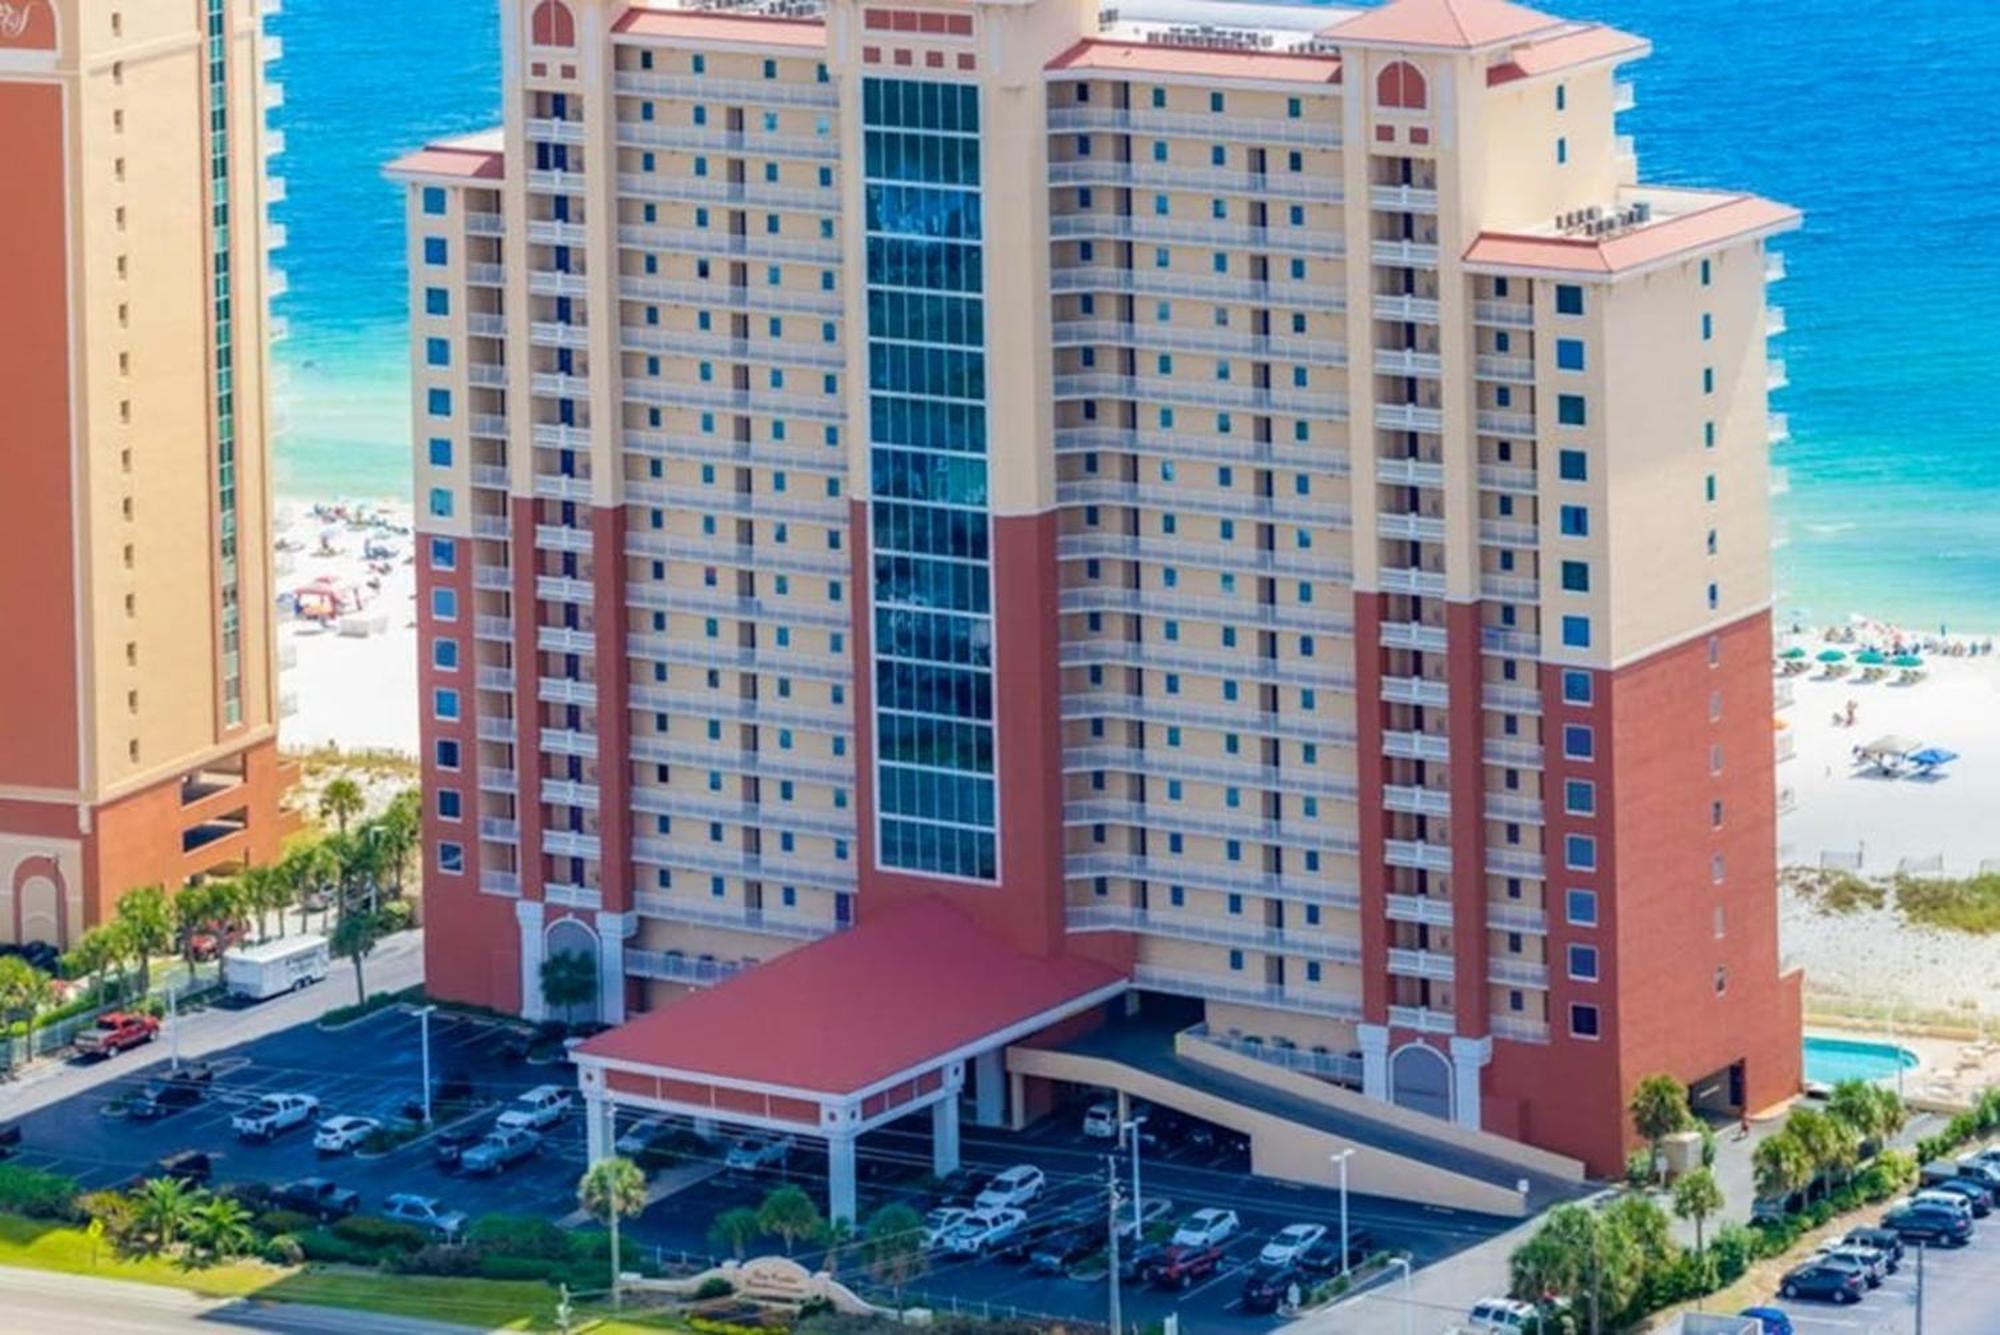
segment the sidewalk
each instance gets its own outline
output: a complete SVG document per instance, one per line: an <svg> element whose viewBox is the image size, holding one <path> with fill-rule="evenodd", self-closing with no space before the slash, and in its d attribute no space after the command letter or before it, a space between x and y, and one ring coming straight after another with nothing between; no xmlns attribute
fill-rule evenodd
<svg viewBox="0 0 2000 1335"><path fill-rule="evenodd" d="M29 1269L0 1267L0 1292L5 1295L7 1329L50 1331L83 1329L106 1332L163 1332L169 1335L212 1335L217 1328L301 1335L470 1335L471 1327L370 1312L240 1298L211 1298L168 1287Z"/></svg>

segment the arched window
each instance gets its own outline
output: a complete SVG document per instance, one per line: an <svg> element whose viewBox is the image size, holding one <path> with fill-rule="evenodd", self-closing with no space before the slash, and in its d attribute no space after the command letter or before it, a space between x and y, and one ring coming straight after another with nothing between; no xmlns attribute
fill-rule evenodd
<svg viewBox="0 0 2000 1335"><path fill-rule="evenodd" d="M1377 76L1377 102L1380 107L1422 110L1427 106L1427 86L1423 75L1415 66L1403 61L1396 61L1383 68Z"/></svg>
<svg viewBox="0 0 2000 1335"><path fill-rule="evenodd" d="M575 21L568 7L559 0L543 0L533 11L530 28L532 44L539 47L572 48L576 45Z"/></svg>

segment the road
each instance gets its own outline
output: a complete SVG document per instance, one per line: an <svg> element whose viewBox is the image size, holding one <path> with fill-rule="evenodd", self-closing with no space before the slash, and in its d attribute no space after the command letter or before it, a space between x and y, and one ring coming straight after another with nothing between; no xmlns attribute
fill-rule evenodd
<svg viewBox="0 0 2000 1335"><path fill-rule="evenodd" d="M352 965L336 959L333 973L322 983L262 1004L240 1008L212 1007L179 1019L179 1054L184 1060L222 1051L315 1020L328 1011L356 1001ZM158 1042L121 1059L84 1065L57 1059L40 1062L16 1078L0 1084L0 1121L11 1120L129 1074L135 1065L151 1065L169 1056L170 1038L164 1034ZM422 982L422 934L420 930L386 938L364 962L369 992L398 991Z"/></svg>
<svg viewBox="0 0 2000 1335"><path fill-rule="evenodd" d="M20 1331L62 1331L86 1327L95 1335L131 1332L152 1335L213 1335L218 1327L293 1335L468 1335L473 1328L380 1314L238 1298L208 1298L165 1287L0 1266L0 1308L4 1308L6 1329ZM78 1314L88 1311L87 1323Z"/></svg>

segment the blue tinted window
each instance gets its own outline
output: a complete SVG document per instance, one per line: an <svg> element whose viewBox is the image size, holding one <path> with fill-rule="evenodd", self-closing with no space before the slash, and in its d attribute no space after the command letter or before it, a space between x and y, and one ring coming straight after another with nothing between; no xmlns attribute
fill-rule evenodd
<svg viewBox="0 0 2000 1335"><path fill-rule="evenodd" d="M423 256L425 264L437 266L445 265L448 261L448 245L443 237L424 237L423 242Z"/></svg>
<svg viewBox="0 0 2000 1335"><path fill-rule="evenodd" d="M1558 368L1571 371L1581 371L1585 369L1585 345L1582 340L1571 338L1558 338L1555 345Z"/></svg>

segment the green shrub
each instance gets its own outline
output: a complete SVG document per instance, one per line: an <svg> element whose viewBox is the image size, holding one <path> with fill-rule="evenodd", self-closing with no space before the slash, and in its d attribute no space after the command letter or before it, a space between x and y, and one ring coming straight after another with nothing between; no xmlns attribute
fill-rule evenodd
<svg viewBox="0 0 2000 1335"><path fill-rule="evenodd" d="M309 1231L315 1226L315 1219L301 1212L283 1209L275 1209L259 1215L253 1221L254 1228L267 1238L283 1234L297 1234Z"/></svg>
<svg viewBox="0 0 2000 1335"><path fill-rule="evenodd" d="M366 1266L375 1264L379 1258L377 1249L353 1243L326 1229L318 1228L299 1235L295 1238L304 1259L315 1263Z"/></svg>
<svg viewBox="0 0 2000 1335"><path fill-rule="evenodd" d="M0 1212L42 1219L70 1219L74 1217L78 1185L73 1178L17 1165L0 1164Z"/></svg>
<svg viewBox="0 0 2000 1335"><path fill-rule="evenodd" d="M1643 1186L1651 1182L1654 1176L1652 1156L1647 1149L1636 1149L1626 1156L1625 1171L1626 1182L1634 1186Z"/></svg>
<svg viewBox="0 0 2000 1335"><path fill-rule="evenodd" d="M280 1234L269 1239L261 1250L262 1258L272 1264L284 1266L298 1266L306 1260L305 1250L298 1236L287 1234Z"/></svg>
<svg viewBox="0 0 2000 1335"><path fill-rule="evenodd" d="M466 1240L488 1255L567 1261L573 1256L572 1236L546 1219L495 1214L481 1217L471 1227Z"/></svg>
<svg viewBox="0 0 2000 1335"><path fill-rule="evenodd" d="M1751 1229L1739 1224L1729 1223L1719 1229L1709 1247L1710 1260L1714 1263L1718 1284L1726 1286L1733 1283L1746 1273L1752 1261L1757 1255L1758 1239Z"/></svg>
<svg viewBox="0 0 2000 1335"><path fill-rule="evenodd" d="M331 1230L335 1237L355 1247L374 1252L393 1250L413 1253L430 1241L427 1234L413 1225L369 1216L353 1216L335 1222Z"/></svg>
<svg viewBox="0 0 2000 1335"><path fill-rule="evenodd" d="M719 1276L714 1276L702 1282L692 1293L692 1299L699 1301L707 1301L734 1295L735 1286L726 1278Z"/></svg>
<svg viewBox="0 0 2000 1335"><path fill-rule="evenodd" d="M472 1277L480 1273L481 1256L476 1248L449 1246L433 1243L406 1253L393 1253L384 1262L384 1266L393 1273L451 1277Z"/></svg>

